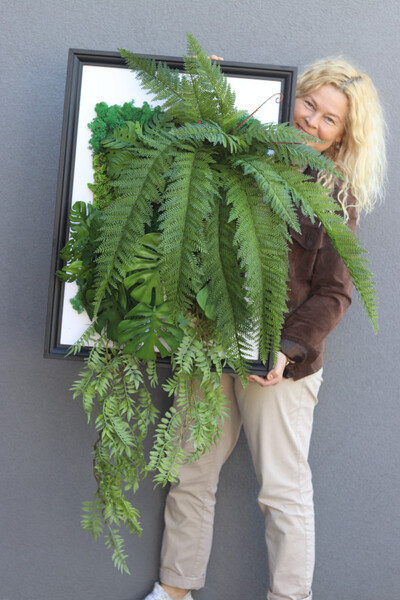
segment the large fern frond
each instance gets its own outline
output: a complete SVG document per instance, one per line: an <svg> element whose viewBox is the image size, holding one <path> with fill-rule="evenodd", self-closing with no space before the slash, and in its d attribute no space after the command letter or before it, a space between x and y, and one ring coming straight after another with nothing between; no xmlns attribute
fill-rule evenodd
<svg viewBox="0 0 400 600"><path fill-rule="evenodd" d="M162 109L165 110L169 109L173 111L177 110L179 111L185 109L185 96L182 91L179 71L174 69L169 68L167 64L162 62L157 62L153 59L138 56L129 51L123 49L119 49L120 54L125 60L130 69L137 72L137 77L140 81L142 87L153 95L155 100L162 101Z"/></svg>
<svg viewBox="0 0 400 600"><path fill-rule="evenodd" d="M227 202L231 207L229 220L235 220L236 225L235 242L238 248L238 255L246 276L246 286L251 303L253 324L255 330L253 334L258 346L260 361L266 362L269 351L276 352L279 348L280 335L286 310L288 270L288 234L286 225L262 200L254 180L242 177L240 173L226 169L221 172L226 193Z"/></svg>
<svg viewBox="0 0 400 600"><path fill-rule="evenodd" d="M359 295L361 303L365 310L371 322L376 334L378 327L376 293L374 286L373 277L371 272L367 266L368 262L365 257L366 251L362 247L359 241L350 229L345 223L343 218L338 212L338 205L329 195L328 191L320 185L320 195L314 194L310 195L307 199L308 204L311 206L316 216L324 227L337 253L343 260L349 271L356 289Z"/></svg>
<svg viewBox="0 0 400 600"><path fill-rule="evenodd" d="M260 244L262 243L259 234L264 235L259 230L255 208L260 203L260 196L258 188L252 178L244 177L236 170L226 167L220 169L221 183L226 192L226 204L230 206L229 221L235 221L234 243L237 249L237 255L246 278L246 286L248 290L248 296L254 307L254 314L258 312L256 306L260 306L262 301L263 279L263 268Z"/></svg>
<svg viewBox="0 0 400 600"><path fill-rule="evenodd" d="M269 206L265 212L264 207L258 206L259 215L258 224L260 231L270 231L269 235L262 236L262 250L264 277L263 301L261 318L259 348L259 359L266 364L269 352L276 354L279 350L281 333L284 321L284 317L287 312L287 283L289 278L288 273L289 264L288 259L288 243L289 237L286 225Z"/></svg>
<svg viewBox="0 0 400 600"><path fill-rule="evenodd" d="M226 133L217 123L211 122L203 122L201 123L187 123L183 126L175 129L172 133L172 135L181 141L190 141L192 140L198 142L203 141L207 141L216 146L220 145L221 146L228 149L230 153L234 153L240 150L243 150L245 144L240 137Z"/></svg>
<svg viewBox="0 0 400 600"><path fill-rule="evenodd" d="M274 153L274 158L278 163L282 163L288 166L296 165L299 169L303 169L308 166L317 171L323 170L328 173L332 173L337 178L342 179L342 175L340 173L334 166L332 162L323 154L308 145L296 143L277 143L270 140L270 148Z"/></svg>
<svg viewBox="0 0 400 600"><path fill-rule="evenodd" d="M337 253L344 261L349 271L360 298L362 304L376 332L377 328L377 313L376 294L372 274L367 266L368 262L365 257L366 252L362 247L357 238L346 224L342 216L339 212L340 208L336 201L329 195L329 191L324 187L314 182L311 177L283 165L275 165L277 171L282 179L286 181L296 205L300 207L301 211L313 221L316 217L324 227Z"/></svg>
<svg viewBox="0 0 400 600"><path fill-rule="evenodd" d="M102 300L109 289L114 286L124 278L132 262L132 250L138 239L144 235L144 226L151 221L153 207L152 203L158 200L165 183L162 175L170 167L172 141L166 136L158 135L156 141L154 135L151 144L157 148L142 147L137 149L137 156L114 185L116 190L119 195L111 205L103 211L102 232L102 242L98 250L99 254L96 273L96 293L94 311L95 319Z"/></svg>
<svg viewBox="0 0 400 600"><path fill-rule="evenodd" d="M193 123L212 120L215 116L215 109L209 91L202 86L193 60L189 57L184 57L185 75L182 76L182 89L185 100L185 110L184 114L176 114L178 121L182 122L193 122Z"/></svg>
<svg viewBox="0 0 400 600"><path fill-rule="evenodd" d="M239 375L245 378L247 374L246 358L252 350L251 339L253 328L250 317L251 313L249 303L246 299L246 281L242 274L237 255L237 250L235 246L235 222L229 222L229 208L222 199L216 203L213 214L206 227L206 238L208 247L214 249L204 257L204 278L209 281L209 292L210 300L215 306L217 331L229 363L235 368Z"/></svg>
<svg viewBox="0 0 400 600"><path fill-rule="evenodd" d="M278 176L276 171L271 164L271 159L266 156L243 155L234 160L233 165L242 167L244 175L252 175L257 184L265 202L271 205L272 210L284 221L295 230L299 232L299 227L295 210L290 195Z"/></svg>
<svg viewBox="0 0 400 600"><path fill-rule="evenodd" d="M194 282L198 281L199 275L199 266L198 255L207 251L204 239L204 221L209 216L217 191L210 165L213 163L212 150L203 147L177 153L171 170L168 174L169 182L165 192L165 197L160 218L160 225L162 234L159 251L162 257L161 262L161 276L164 283L168 300L176 310L193 296Z"/></svg>
<svg viewBox="0 0 400 600"><path fill-rule="evenodd" d="M236 98L235 93L231 88L219 65L211 60L206 53L191 34L187 34L187 48L189 57L185 57L185 65L189 72L195 73L198 78L198 86L207 92L205 97L209 100L209 104L214 107L214 116L208 119L221 123L225 120L238 112L235 107L235 102Z"/></svg>
<svg viewBox="0 0 400 600"><path fill-rule="evenodd" d="M373 276L367 266L368 262L365 257L366 252L357 238L346 224L342 216L339 212L340 208L336 201L332 198L326 188L316 183L311 177L299 172L292 168L276 164L275 168L282 180L286 182L296 206L300 207L302 213L313 221L316 217L325 228L333 246L348 268L354 284L360 297L361 302L376 332L377 328L377 315L376 292L374 288Z"/></svg>
<svg viewBox="0 0 400 600"><path fill-rule="evenodd" d="M306 144L309 142L317 142L317 138L298 130L294 127L287 126L286 124L263 123L253 118L243 129L236 128L235 133L241 132L245 142L249 145L255 146L262 144L263 151L272 151L273 157L278 163L281 162L289 166L296 165L300 168L304 168L308 165L312 168L318 170L324 170L338 177L341 177L340 173L336 170L334 164L325 156Z"/></svg>
<svg viewBox="0 0 400 600"><path fill-rule="evenodd" d="M317 198L321 198L321 192L324 199L326 196L326 190L315 184L315 181L297 169L291 167L284 164L274 163L274 169L289 192L296 207L300 208L301 212L313 222L315 221L315 216L312 201L313 197L317 203ZM336 204L336 209L339 207Z"/></svg>

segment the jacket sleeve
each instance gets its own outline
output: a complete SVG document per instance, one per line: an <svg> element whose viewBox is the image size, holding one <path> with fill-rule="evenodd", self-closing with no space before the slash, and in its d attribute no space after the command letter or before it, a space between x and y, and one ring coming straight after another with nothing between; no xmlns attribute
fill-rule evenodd
<svg viewBox="0 0 400 600"><path fill-rule="evenodd" d="M346 266L334 249L326 232L323 229L322 243L316 255L308 297L292 312L288 316L283 327L281 339L281 350L289 359L299 363L304 361L311 362L317 358L321 351L322 344L328 335L340 321L351 303L353 287L352 279ZM355 234L356 228L356 218L355 211L351 211L348 225Z"/></svg>

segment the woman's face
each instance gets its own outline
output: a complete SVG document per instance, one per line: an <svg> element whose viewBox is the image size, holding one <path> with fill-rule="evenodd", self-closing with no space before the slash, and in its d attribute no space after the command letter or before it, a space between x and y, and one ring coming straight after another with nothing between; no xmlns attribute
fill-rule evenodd
<svg viewBox="0 0 400 600"><path fill-rule="evenodd" d="M325 151L333 144L341 141L344 133L346 119L349 111L348 100L344 93L330 84L326 84L321 87L301 97L296 98L294 114L294 126L298 129L319 139L323 143L309 143L308 145L312 147L319 152Z"/></svg>

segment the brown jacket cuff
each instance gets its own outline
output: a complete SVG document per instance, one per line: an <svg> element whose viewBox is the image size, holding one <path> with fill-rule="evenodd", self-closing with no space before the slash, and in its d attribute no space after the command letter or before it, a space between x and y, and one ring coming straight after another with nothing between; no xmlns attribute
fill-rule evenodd
<svg viewBox="0 0 400 600"><path fill-rule="evenodd" d="M287 356L289 360L299 363L305 360L307 356L307 351L302 345L297 342L285 338L281 338L280 347L281 352Z"/></svg>

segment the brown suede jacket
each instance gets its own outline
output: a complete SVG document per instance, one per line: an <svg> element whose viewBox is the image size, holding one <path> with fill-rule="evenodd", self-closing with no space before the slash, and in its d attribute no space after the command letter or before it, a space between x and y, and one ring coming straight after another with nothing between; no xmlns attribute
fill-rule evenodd
<svg viewBox="0 0 400 600"><path fill-rule="evenodd" d="M298 215L301 228L301 235L290 229L292 240L289 255L289 296L288 309L281 336L281 351L294 363L287 366L284 373L284 377L292 377L296 380L318 371L324 363L326 338L343 317L351 302L353 286L351 277L346 267L335 251L325 230L316 219L314 224L299 211ZM348 225L355 234L356 228L356 210L349 206L349 217Z"/></svg>

